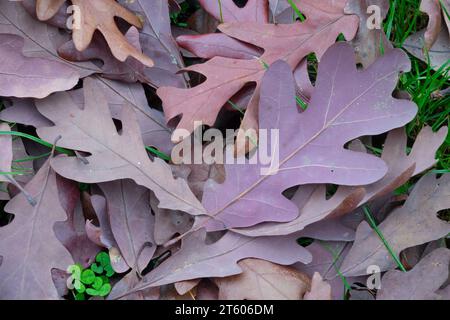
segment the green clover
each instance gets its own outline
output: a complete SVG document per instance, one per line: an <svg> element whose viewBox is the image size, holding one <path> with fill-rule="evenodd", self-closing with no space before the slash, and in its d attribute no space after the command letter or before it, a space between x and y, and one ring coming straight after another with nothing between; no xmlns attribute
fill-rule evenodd
<svg viewBox="0 0 450 320"><path fill-rule="evenodd" d="M109 283L105 283L102 278L103 277L96 277L94 283L92 284L92 288L88 288L86 291L89 295L94 296L106 297L111 291L111 286Z"/></svg>
<svg viewBox="0 0 450 320"><path fill-rule="evenodd" d="M103 274L101 273L106 272L106 276L108 277L112 277L115 273L112 267L109 255L105 252L100 252L96 257L96 259L97 263L93 263L91 266L91 270L98 274Z"/></svg>
<svg viewBox="0 0 450 320"><path fill-rule="evenodd" d="M82 273L82 268L80 265L76 264L75 265L71 265L67 268L67 272L71 275L70 276L67 283L70 289L74 289L78 292L81 293L85 292L85 287L81 281ZM71 286L74 288L70 288Z"/></svg>
<svg viewBox="0 0 450 320"><path fill-rule="evenodd" d="M81 275L81 282L82 282L87 285L93 284L96 278L96 276L94 272L95 271L89 270L91 269L87 269L83 271Z"/></svg>

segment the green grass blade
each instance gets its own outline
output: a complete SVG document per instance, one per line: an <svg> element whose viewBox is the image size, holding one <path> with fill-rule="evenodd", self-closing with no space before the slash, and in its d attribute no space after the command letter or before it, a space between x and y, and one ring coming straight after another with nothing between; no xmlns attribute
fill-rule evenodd
<svg viewBox="0 0 450 320"><path fill-rule="evenodd" d="M339 268L336 264L340 257L334 250L323 241L318 240L320 241L317 242L326 250L332 255L333 259L332 265L336 272L339 276L344 285L345 290L344 295L344 299L349 291L351 290L351 287L346 278L341 272Z"/></svg>
<svg viewBox="0 0 450 320"><path fill-rule="evenodd" d="M156 156L166 161L171 161L171 157L168 155L152 147L148 147L147 145L146 150L150 152Z"/></svg>
<svg viewBox="0 0 450 320"><path fill-rule="evenodd" d="M60 147L55 146L52 144L48 142L31 135L25 133L14 131L0 131L0 135L7 135L25 138L30 140L47 147L51 148L55 147L55 150L61 153L69 155L73 155L73 151L68 150Z"/></svg>
<svg viewBox="0 0 450 320"><path fill-rule="evenodd" d="M372 228L376 233L380 239L399 268L404 272L406 272L406 270L397 255L390 246L389 244L376 224L376 223L372 215L368 206L367 205L363 207L363 210L368 221Z"/></svg>
<svg viewBox="0 0 450 320"><path fill-rule="evenodd" d="M222 5L221 0L218 0L219 9L220 15L220 23L224 23L223 14Z"/></svg>
<svg viewBox="0 0 450 320"><path fill-rule="evenodd" d="M295 13L300 20L302 22L306 20L305 16L304 16L298 8L296 4L291 0L288 0L288 2L293 9Z"/></svg>

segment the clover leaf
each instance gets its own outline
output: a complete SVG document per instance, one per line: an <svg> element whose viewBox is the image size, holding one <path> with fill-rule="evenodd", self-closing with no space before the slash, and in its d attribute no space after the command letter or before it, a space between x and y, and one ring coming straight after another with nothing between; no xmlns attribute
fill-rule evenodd
<svg viewBox="0 0 450 320"><path fill-rule="evenodd" d="M93 284L96 279L96 276L94 272L90 269L87 269L83 271L81 275L81 282L82 282L87 285Z"/></svg>

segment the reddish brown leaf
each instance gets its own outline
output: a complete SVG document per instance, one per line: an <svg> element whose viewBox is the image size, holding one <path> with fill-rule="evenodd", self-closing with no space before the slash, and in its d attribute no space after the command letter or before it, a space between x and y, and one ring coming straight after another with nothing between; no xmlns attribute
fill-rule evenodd
<svg viewBox="0 0 450 320"><path fill-rule="evenodd" d="M275 264L267 261L255 259L245 259L237 263L243 271L241 274L230 277L222 278L215 278L214 281L219 287L219 300L301 300L306 292L311 289L311 281L309 277L292 268Z"/></svg>
<svg viewBox="0 0 450 320"><path fill-rule="evenodd" d="M276 25L245 22L228 23L218 26L220 30L227 35L264 49L264 53L259 59L249 60L244 60L216 57L203 64L194 65L185 70L199 72L207 77L205 82L191 89L183 89L164 87L158 89L158 94L163 101L164 110L168 121L182 115L177 128L182 128L192 132L195 128L194 121L201 121L206 125L213 126L219 112L229 99L248 83L256 83L257 87L247 109L242 126L242 129L257 128L258 107L260 83L266 70L264 64L270 65L280 59L285 60L293 70L307 54L314 52L320 59L329 46L333 44L340 33L344 34L347 39L353 39L357 29L358 17L344 15L343 8L329 5L316 9L307 8L305 13L312 13L305 22L288 25ZM255 142L258 137L253 137Z"/></svg>

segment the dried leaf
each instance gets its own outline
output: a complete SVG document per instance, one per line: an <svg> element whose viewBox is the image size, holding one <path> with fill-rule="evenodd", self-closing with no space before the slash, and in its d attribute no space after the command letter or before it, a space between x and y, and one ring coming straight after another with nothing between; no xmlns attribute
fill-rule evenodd
<svg viewBox="0 0 450 320"><path fill-rule="evenodd" d="M442 24L441 9L440 0L427 0L425 1L421 0L420 11L424 12L429 16L428 25L424 34L425 44L424 48L426 48L426 50L430 50L433 46L437 39L442 28Z"/></svg>
<svg viewBox="0 0 450 320"><path fill-rule="evenodd" d="M396 83L398 72L409 68L409 61L403 52L395 50L389 53L375 63L372 68L362 72L358 71L352 58L353 53L348 44L338 43L326 53L319 67L319 74L315 92L307 111L298 113L294 98L295 89L292 74L287 64L281 61L274 64L264 78L261 91L260 114L260 126L265 129L279 129L280 140L279 157L279 165L272 168L271 175L261 175L262 164L254 165L226 165L226 180L224 184L218 185L211 182L204 195L203 203L210 216L215 218L215 222L208 222L208 230L216 230L251 226L265 221L288 222L298 217L298 208L280 193L287 189L300 184L317 183L331 183L343 185L361 185L377 181L386 174L386 166L381 160L363 153L359 153L343 149L345 143L360 136L380 133L403 125L413 119L417 109L415 105L408 101L394 99L391 94ZM296 129L299 126L303 128L300 134Z"/></svg>
<svg viewBox="0 0 450 320"><path fill-rule="evenodd" d="M50 121L44 117L38 112L32 99L25 99L11 98L11 105L6 108L0 112L0 119L6 122L24 124L22 125L32 126L36 128L43 126L51 125Z"/></svg>
<svg viewBox="0 0 450 320"><path fill-rule="evenodd" d="M140 272L145 269L153 256L156 249L154 243L153 234L154 218L151 213L150 202L150 196L148 190L135 184L135 183L129 180L122 180L98 185L105 195L107 203L107 207L111 228L121 254L130 268L133 268Z"/></svg>
<svg viewBox="0 0 450 320"><path fill-rule="evenodd" d="M312 278L317 271L330 285L332 293L332 298L335 300L342 300L345 292L345 286L342 278L336 274L340 267L342 262L351 246L351 244L345 242L323 241L315 241L310 245L305 248L312 254L312 262L308 264L297 263L295 266L296 269ZM346 281L351 281L350 279L346 279Z"/></svg>
<svg viewBox="0 0 450 320"><path fill-rule="evenodd" d="M71 61L87 61L95 59L99 59L103 63L101 67L102 71L102 76L109 79L120 80L131 83L139 81L145 83L149 83L150 81L145 74L145 67L142 63L135 59L127 59L126 61L122 62L116 59L108 48L108 45L106 41L100 34L96 33L93 37L93 39L88 48L81 52L77 50L73 41L70 41L66 43L58 49L59 55L65 59ZM139 41L139 32L135 27L131 27L125 35L128 42L139 51L142 51Z"/></svg>
<svg viewBox="0 0 450 320"><path fill-rule="evenodd" d="M331 286L327 282L322 279L321 275L317 272L315 272L312 278L311 283L311 287L310 291L306 292L303 299L306 300L331 300Z"/></svg>
<svg viewBox="0 0 450 320"><path fill-rule="evenodd" d="M163 245L170 240L176 235L184 234L186 232L190 230L194 222L194 218L188 214L183 212L158 208L158 201L153 195L151 198L151 203L152 209L155 215L155 220L154 231L155 243L159 245Z"/></svg>
<svg viewBox="0 0 450 320"><path fill-rule="evenodd" d="M207 78L205 82L191 89L184 89L165 87L159 88L157 92L163 103L166 119L169 121L182 116L177 128L185 129L191 132L195 129L195 122L200 121L205 125L213 126L219 112L229 99L242 89L246 84L253 83L257 84L255 91L249 104L241 128L246 129L257 129L259 91L261 80L266 71L264 64L271 65L277 60L282 59L289 63L291 69L295 69L302 59L312 52L320 59L325 51L333 44L340 33L344 34L347 39L352 39L357 30L357 17L343 15L343 8L325 5L319 9L313 7L307 9L307 14L312 13L305 22L287 25L277 25L246 22L223 23L219 28L222 32L229 36L264 49L264 53L259 59L245 60L215 57L207 62L189 67L184 70L201 73ZM255 142L258 137L253 137ZM171 137L176 140L176 136Z"/></svg>
<svg viewBox="0 0 450 320"><path fill-rule="evenodd" d="M263 52L254 46L248 44L237 40L221 33L215 33L213 34L209 34L196 36L188 35L184 35L177 37L177 43L184 48L198 57L207 59L211 59L217 56L227 58L248 60L258 58Z"/></svg>
<svg viewBox="0 0 450 320"><path fill-rule="evenodd" d="M36 58L25 56L24 46L25 42L23 38L19 36L11 34L0 34L0 55L2 58L0 65L0 96L6 96L43 98L55 92L68 90L74 87L78 83L79 75L74 69L59 62L53 61L43 58Z"/></svg>
<svg viewBox="0 0 450 320"><path fill-rule="evenodd" d="M297 244L295 236L285 237L271 237L249 238L230 232L226 233L221 239L212 244L205 244L205 231L199 231L190 235L183 240L181 249L144 277L141 283L135 286L129 293L134 293L149 288L177 282L187 280L212 277L223 277L230 276L241 273L242 269L236 263L245 258L251 257L265 260L284 265L289 265L299 261L306 263L310 262L311 257L308 252Z"/></svg>
<svg viewBox="0 0 450 320"><path fill-rule="evenodd" d="M57 184L59 195L59 199L63 208L67 215L67 220L55 223L53 228L55 235L58 239L71 254L73 261L80 264L84 267L89 267L91 263L95 261L96 254L101 251L101 247L98 246L89 239L85 230L85 221L82 210L80 201L80 195L78 187L78 184L59 177L57 180Z"/></svg>
<svg viewBox="0 0 450 320"><path fill-rule="evenodd" d="M105 96L98 89L94 79L87 79L84 84L85 104L84 109L80 109L67 94L58 94L37 103L38 110L55 124L55 127L39 128L38 135L51 142L57 136L63 137L59 142L59 146L90 153L84 160L74 157L56 159L52 160L52 166L58 173L67 178L86 183L95 183L111 181L121 179L132 179L138 184L146 187L153 191L160 201L159 207L183 211L193 214L200 214L205 211L202 206L192 193L184 180L173 178L170 168L165 162L158 158L151 161L145 151L135 114L129 105L125 105L121 113L123 129L120 135L114 126Z"/></svg>
<svg viewBox="0 0 450 320"><path fill-rule="evenodd" d="M269 0L269 5L273 16L276 17L286 10L291 8L291 6L287 0Z"/></svg>
<svg viewBox="0 0 450 320"><path fill-rule="evenodd" d="M143 27L140 31L140 41L143 52L154 60L154 68L145 68L144 72L153 87L165 86L186 87L186 82L183 76L178 74L179 69L184 67L184 63L181 57L178 46L172 36L171 29L171 23L169 15L169 8L167 0L137 0L133 1L125 0L119 0L119 3L124 7L134 12L143 22Z"/></svg>
<svg viewBox="0 0 450 320"><path fill-rule="evenodd" d="M100 69L91 62L77 63L71 63L59 57L57 52L57 48L66 42L71 37L66 33L62 33L57 28L38 21L28 14L22 6L20 1L0 1L0 33L20 36L25 41L23 51L26 56L30 58L42 58L50 60L54 62L62 63L73 69L73 72L77 73L79 79L100 71Z"/></svg>
<svg viewBox="0 0 450 320"><path fill-rule="evenodd" d="M250 228L234 230L248 236L258 236L281 235L297 232L308 226L312 226L310 230L305 230L304 236L311 236L314 232L316 239L337 241L339 236L344 236L343 240L350 241L353 234L349 232L348 228L335 222L326 220L321 225L316 222L344 215L368 202L389 194L407 182L411 177L419 174L430 168L436 163L435 156L436 152L444 141L449 130L444 126L435 134L430 127L425 127L417 136L410 153L406 155L407 143L407 136L403 128L393 130L388 134L381 157L388 166L388 173L379 181L361 188L353 188L339 187L336 193L327 200L325 186L312 187L306 186L299 189L292 199L300 211L300 215L295 219L287 223L263 223Z"/></svg>
<svg viewBox="0 0 450 320"><path fill-rule="evenodd" d="M255 0L249 0L243 8L239 8L232 0L221 0L221 2L216 1L202 0L198 0L204 9L218 20L222 22L245 21L263 23L267 23L269 20L269 10L268 6L267 1Z"/></svg>
<svg viewBox="0 0 450 320"><path fill-rule="evenodd" d="M66 220L66 214L58 197L57 177L47 162L39 171L33 179L25 188L34 198L37 202L36 206L31 206L24 195L20 194L10 201L4 210L15 215L13 222L4 227L0 228L0 255L4 258L0 269L0 299L58 299L59 295L52 281L51 269L56 268L64 270L73 263L69 253L57 239L53 229L55 222Z"/></svg>
<svg viewBox="0 0 450 320"><path fill-rule="evenodd" d="M425 44L424 41L424 30L418 32L412 35L405 40L403 47L416 57L421 60L429 64L434 70L438 70L443 65L447 63L450 52L450 43L449 36L446 30L442 29L437 38L432 48L428 51L428 55L424 55L423 49Z"/></svg>
<svg viewBox="0 0 450 320"><path fill-rule="evenodd" d="M445 175L438 179L430 173L419 180L404 206L393 211L378 227L380 231L393 251L398 254L404 249L438 239L450 233L450 225L436 216L438 211L450 208L450 175ZM365 221L358 226L354 245L343 263L341 270L344 275L365 275L367 267L371 265L378 265L383 272L394 267L395 263L376 233L370 227Z"/></svg>
<svg viewBox="0 0 450 320"><path fill-rule="evenodd" d="M139 125L143 141L146 146L152 146L165 153L170 155L173 145L170 140L171 130L165 125L164 116L160 111L151 108L148 104L144 89L141 84L128 84L116 81L109 80L101 78L97 78L97 82L107 98L113 118L120 120L122 108L128 104L135 110L136 115ZM84 100L81 93L80 98L77 102L80 106L84 106Z"/></svg>
<svg viewBox="0 0 450 320"><path fill-rule="evenodd" d="M160 299L160 288L158 287L151 288L137 292L133 294L124 295L140 282L140 278L136 272L132 271L127 274L117 283L113 287L108 299L112 300L114 296L115 297L126 295L121 300L156 300Z"/></svg>
<svg viewBox="0 0 450 320"><path fill-rule="evenodd" d="M382 23L386 16L389 10L390 4L388 0L366 0L362 1L358 0L350 0L344 10L345 13L358 15L360 19L360 23L357 36L352 42L357 55L357 62L362 63L364 67L368 67L377 59L393 47L382 29L383 27ZM367 20L371 17L368 11L369 7L374 6L380 9L380 24L378 28L369 24L374 22Z"/></svg>
<svg viewBox="0 0 450 320"><path fill-rule="evenodd" d="M123 19L132 25L138 28L142 28L142 22L138 17L128 10L123 7L114 0L99 0L95 1L83 0L72 0L72 4L77 6L80 21L74 21L75 25L77 23L81 24L73 28L73 41L78 51L82 51L88 48L92 40L95 31L97 30L101 32L109 46L113 55L120 61L124 62L128 57L132 57L149 67L154 65L153 60L148 57L131 45L126 39L119 29L114 19L118 17ZM39 11L41 8L38 2L37 11L38 17L43 20L51 18L50 14L46 14ZM57 10L54 8L51 13L56 14ZM55 3L51 5L54 7Z"/></svg>
<svg viewBox="0 0 450 320"><path fill-rule="evenodd" d="M215 278L214 281L219 288L219 300L301 300L304 294L310 289L311 283L309 277L290 267L283 266L266 261L257 259L244 259L238 263L239 267L244 271L241 274L224 278Z"/></svg>
<svg viewBox="0 0 450 320"><path fill-rule="evenodd" d="M447 280L449 275L450 255L450 250L446 248L440 248L435 250L426 256L411 270L405 273L398 270L391 270L384 275L381 281L381 288L377 294L377 300L423 300L442 299L437 292Z"/></svg>
<svg viewBox="0 0 450 320"><path fill-rule="evenodd" d="M51 18L59 11L60 7L64 4L65 0L36 0L36 12L39 19L43 21L49 20Z"/></svg>

